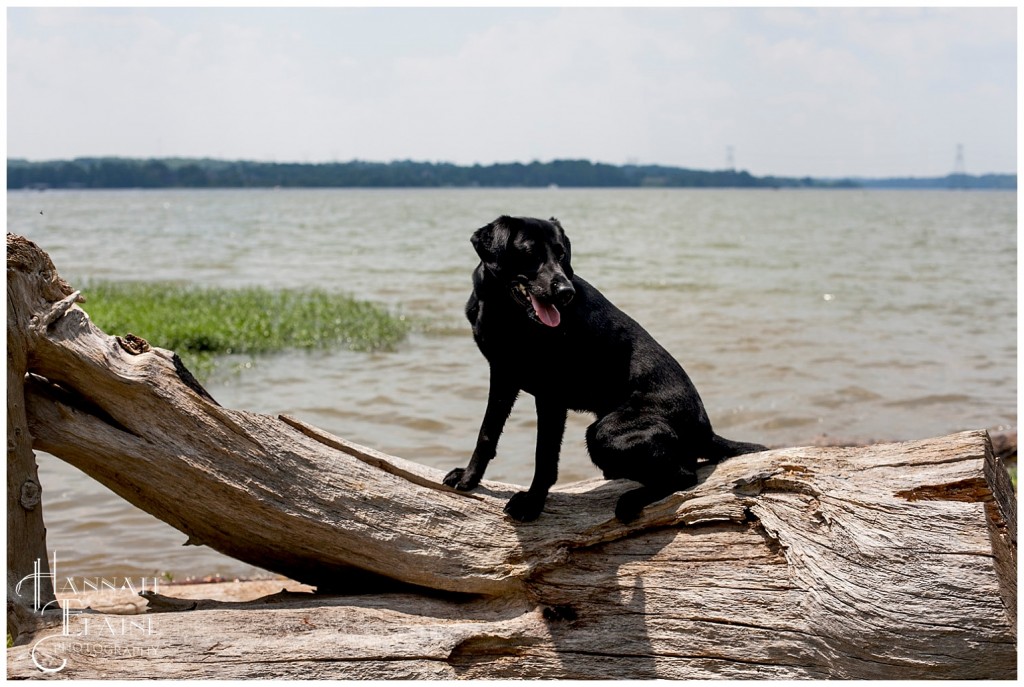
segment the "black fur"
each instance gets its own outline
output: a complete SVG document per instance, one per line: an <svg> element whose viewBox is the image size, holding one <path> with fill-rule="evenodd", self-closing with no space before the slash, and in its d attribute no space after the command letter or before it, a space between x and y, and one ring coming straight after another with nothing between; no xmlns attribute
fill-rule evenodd
<svg viewBox="0 0 1024 687"><path fill-rule="evenodd" d="M502 217L475 232L471 240L481 260L473 274L473 291L465 308L478 346L490 365L490 390L476 448L468 465L448 472L443 483L461 490L476 488L496 450L498 440L520 390L535 396L538 424L535 475L529 491L516 493L504 511L516 521L537 519L557 476L557 464L568 410L592 412L598 419L587 429L586 442L591 457L607 479L631 479L643 485L620 496L614 513L622 522L636 518L645 506L697 483L697 458L716 462L730 456L764 450L763 446L726 440L715 434L694 385L677 361L638 324L571 270L571 243L557 220Z"/></svg>

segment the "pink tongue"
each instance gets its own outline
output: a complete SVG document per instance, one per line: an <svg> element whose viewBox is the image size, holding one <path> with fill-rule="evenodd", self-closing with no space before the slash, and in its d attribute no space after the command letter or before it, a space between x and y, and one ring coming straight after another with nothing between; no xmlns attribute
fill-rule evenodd
<svg viewBox="0 0 1024 687"><path fill-rule="evenodd" d="M557 327L560 322L560 314L554 306L542 303L535 298L531 293L530 295L531 303L541 322L547 326L552 327Z"/></svg>

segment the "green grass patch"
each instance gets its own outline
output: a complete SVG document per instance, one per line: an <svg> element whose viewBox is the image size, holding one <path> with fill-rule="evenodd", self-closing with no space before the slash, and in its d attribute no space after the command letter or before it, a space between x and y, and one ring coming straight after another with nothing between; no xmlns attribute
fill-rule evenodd
<svg viewBox="0 0 1024 687"><path fill-rule="evenodd" d="M176 351L194 372L203 376L212 369L212 359L217 355L238 354L258 355L290 349L319 349L339 346L361 351L390 350L407 335L410 326L405 318L393 315L381 306L319 289L279 290L251 287L234 289L192 286L161 282L104 282L90 283L81 290L87 301L83 306L97 326L109 334L134 334L147 340L151 345Z"/></svg>

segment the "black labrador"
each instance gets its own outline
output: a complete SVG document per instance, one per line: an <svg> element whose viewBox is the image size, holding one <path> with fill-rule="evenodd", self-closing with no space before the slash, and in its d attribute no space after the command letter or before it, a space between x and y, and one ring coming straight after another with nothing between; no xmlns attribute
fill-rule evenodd
<svg viewBox="0 0 1024 687"><path fill-rule="evenodd" d="M620 496L614 512L623 523L635 519L644 507L676 491L695 486L698 457L715 463L730 456L766 450L762 445L731 441L715 435L696 388L677 361L643 328L572 271L570 242L558 221L503 216L476 231L470 240L482 260L473 273L473 291L465 308L477 345L490 364L489 396L476 447L467 467L454 469L445 476L444 483L461 491L476 488L495 453L500 435L520 390L534 395L538 420L535 474L529 490L515 494L504 509L516 521L536 520L557 477L557 466L568 410L589 411L598 417L585 434L590 457L608 479L631 479L643 485Z"/></svg>

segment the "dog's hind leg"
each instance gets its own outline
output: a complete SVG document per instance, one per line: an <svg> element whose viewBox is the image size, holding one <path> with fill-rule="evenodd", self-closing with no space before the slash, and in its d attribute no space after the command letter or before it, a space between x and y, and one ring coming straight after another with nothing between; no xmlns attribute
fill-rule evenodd
<svg viewBox="0 0 1024 687"><path fill-rule="evenodd" d="M607 479L629 479L640 482L643 486L625 493L620 497L615 509L616 517L625 523L636 518L643 508L677 491L691 487L697 483L696 458L688 456L672 428L659 417L629 410L622 410L609 414L589 427L587 433L587 446L593 462L601 469Z"/></svg>
<svg viewBox="0 0 1024 687"><path fill-rule="evenodd" d="M683 490L695 485L697 480L695 473L677 467L674 475L668 475L651 484L646 484L636 489L623 493L616 502L615 514L618 519L625 523L636 519L645 507L662 499L677 491Z"/></svg>

